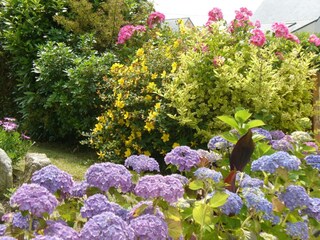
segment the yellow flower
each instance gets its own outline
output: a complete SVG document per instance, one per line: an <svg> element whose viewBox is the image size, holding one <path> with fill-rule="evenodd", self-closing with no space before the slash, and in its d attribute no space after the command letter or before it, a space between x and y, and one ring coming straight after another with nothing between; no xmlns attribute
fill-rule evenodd
<svg viewBox="0 0 320 240"><path fill-rule="evenodd" d="M173 45L174 48L179 48L177 47L181 44L180 43L179 39L175 41Z"/></svg>
<svg viewBox="0 0 320 240"><path fill-rule="evenodd" d="M161 103L159 102L155 104L155 108L156 110L160 109L161 105Z"/></svg>
<svg viewBox="0 0 320 240"><path fill-rule="evenodd" d="M103 125L101 123L97 123L96 125L95 123L95 127L93 131L95 133L96 133L102 130L103 129Z"/></svg>
<svg viewBox="0 0 320 240"><path fill-rule="evenodd" d="M129 117L129 112L126 111L123 116L124 116L124 119L128 119Z"/></svg>
<svg viewBox="0 0 320 240"><path fill-rule="evenodd" d="M101 116L97 117L97 119L100 123L105 124L106 122L106 118L104 116Z"/></svg>
<svg viewBox="0 0 320 240"><path fill-rule="evenodd" d="M146 125L143 127L149 132L155 128L154 125L154 123L152 122L146 122Z"/></svg>
<svg viewBox="0 0 320 240"><path fill-rule="evenodd" d="M119 156L120 156L121 153L119 149L116 149L115 152L116 155Z"/></svg>
<svg viewBox="0 0 320 240"><path fill-rule="evenodd" d="M142 135L140 131L138 131L137 133L136 131L136 136L139 138L141 138Z"/></svg>
<svg viewBox="0 0 320 240"><path fill-rule="evenodd" d="M98 157L100 158L104 158L105 157L105 153L104 152L100 150L98 154L97 152Z"/></svg>
<svg viewBox="0 0 320 240"><path fill-rule="evenodd" d="M143 154L147 156L151 156L151 153L148 151L144 151Z"/></svg>
<svg viewBox="0 0 320 240"><path fill-rule="evenodd" d="M161 78L165 78L166 76L166 71L164 70L161 75Z"/></svg>
<svg viewBox="0 0 320 240"><path fill-rule="evenodd" d="M149 82L149 84L147 86L147 90L150 92L154 91L156 89L157 85L153 82Z"/></svg>
<svg viewBox="0 0 320 240"><path fill-rule="evenodd" d="M172 68L171 73L174 73L176 71L177 67L177 63L175 62L172 63Z"/></svg>
<svg viewBox="0 0 320 240"><path fill-rule="evenodd" d="M153 73L151 76L152 81L153 80L157 78L158 76L158 74L157 73Z"/></svg>
<svg viewBox="0 0 320 240"><path fill-rule="evenodd" d="M114 116L112 111L110 109L107 111L107 115L110 119L111 117L111 120L114 120Z"/></svg>
<svg viewBox="0 0 320 240"><path fill-rule="evenodd" d="M148 117L149 120L153 120L157 117L158 113L153 111L150 111Z"/></svg>
<svg viewBox="0 0 320 240"><path fill-rule="evenodd" d="M167 133L163 133L162 137L161 138L163 141L164 142L170 141L169 140L170 135Z"/></svg>
<svg viewBox="0 0 320 240"><path fill-rule="evenodd" d="M124 78L120 78L118 81L119 85L122 86L123 86L125 81L124 82Z"/></svg>
<svg viewBox="0 0 320 240"><path fill-rule="evenodd" d="M174 144L173 142L172 148L174 148L180 146L180 144L175 142Z"/></svg>
<svg viewBox="0 0 320 240"><path fill-rule="evenodd" d="M144 54L144 49L143 48L139 48L136 52L136 56L139 57L143 56Z"/></svg>
<svg viewBox="0 0 320 240"><path fill-rule="evenodd" d="M122 68L124 65L117 63L116 63L112 65L110 69L111 72L114 73L118 72L120 68Z"/></svg>
<svg viewBox="0 0 320 240"><path fill-rule="evenodd" d="M125 152L125 157L127 157L131 156L131 151L128 147Z"/></svg>
<svg viewBox="0 0 320 240"><path fill-rule="evenodd" d="M116 99L115 106L121 109L125 106L125 103L123 101L117 100Z"/></svg>
<svg viewBox="0 0 320 240"><path fill-rule="evenodd" d="M146 95L145 98L146 101L151 101L152 100L152 96L148 95Z"/></svg>

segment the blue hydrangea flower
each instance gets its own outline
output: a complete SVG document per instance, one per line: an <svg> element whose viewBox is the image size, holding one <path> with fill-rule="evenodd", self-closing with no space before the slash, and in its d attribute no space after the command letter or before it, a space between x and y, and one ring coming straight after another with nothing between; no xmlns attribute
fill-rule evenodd
<svg viewBox="0 0 320 240"><path fill-rule="evenodd" d="M320 170L320 155L317 155L313 154L311 155L310 155L306 157L305 156L306 163L316 169Z"/></svg>
<svg viewBox="0 0 320 240"><path fill-rule="evenodd" d="M80 240L99 240L103 239L114 240L124 239L129 240L133 240L135 236L134 231L125 221L118 216L111 212L104 212L91 218L88 222L86 222L80 233Z"/></svg>
<svg viewBox="0 0 320 240"><path fill-rule="evenodd" d="M3 236L5 234L6 230L6 228L7 228L5 224L0 224L0 236Z"/></svg>
<svg viewBox="0 0 320 240"><path fill-rule="evenodd" d="M269 140L268 141L272 140L272 136L271 136L270 132L262 128L255 128L251 129L253 134L257 134L261 135L265 137L265 140Z"/></svg>
<svg viewBox="0 0 320 240"><path fill-rule="evenodd" d="M43 213L47 213L51 214L58 204L58 202L54 195L51 194L46 188L41 186L37 184L24 184L10 197L10 204L13 208L13 206L18 206L21 211L28 211L32 214L38 217L42 217Z"/></svg>
<svg viewBox="0 0 320 240"><path fill-rule="evenodd" d="M235 215L239 213L243 205L243 203L240 197L235 193L231 192L227 190L225 190L225 191L229 196L225 204L222 206L220 208L223 213L227 215Z"/></svg>
<svg viewBox="0 0 320 240"><path fill-rule="evenodd" d="M186 146L178 146L180 147L176 147L166 154L164 160L166 164L172 164L178 167L179 171L187 171L198 164L199 164L200 160L200 157L196 150L192 150L190 147Z"/></svg>
<svg viewBox="0 0 320 240"><path fill-rule="evenodd" d="M97 163L90 166L85 175L85 179L87 183L91 186L97 187L103 191L108 191L112 187L121 188L122 192L126 192L130 191L132 185L131 174L123 165L111 163Z"/></svg>
<svg viewBox="0 0 320 240"><path fill-rule="evenodd" d="M147 171L155 171L160 172L160 170L158 162L153 158L149 157L145 155L132 155L126 159L124 165L128 168L132 167L131 168L138 173L144 172Z"/></svg>
<svg viewBox="0 0 320 240"><path fill-rule="evenodd" d="M296 131L292 133L291 132L291 136L294 141L298 143L302 143L312 141L312 138L309 133L302 131Z"/></svg>
<svg viewBox="0 0 320 240"><path fill-rule="evenodd" d="M221 173L211 169L203 167L199 168L194 172L195 177L200 180L211 179L215 182L220 182L220 181L223 177Z"/></svg>
<svg viewBox="0 0 320 240"><path fill-rule="evenodd" d="M306 214L307 214L311 217L317 220L318 221L320 221L320 198L310 198L309 200L309 204L307 205L307 209L305 210Z"/></svg>
<svg viewBox="0 0 320 240"><path fill-rule="evenodd" d="M200 157L201 160L202 158L206 159L209 163L213 163L218 161L222 159L222 155L218 153L212 151L210 152L202 149L198 149L197 152Z"/></svg>
<svg viewBox="0 0 320 240"><path fill-rule="evenodd" d="M289 154L289 153L282 151L280 151L268 156L263 156L256 160L252 162L251 169L253 171L264 171L268 172L273 173L275 172L277 168L282 167L288 170L298 170L301 163L301 161L295 156Z"/></svg>
<svg viewBox="0 0 320 240"><path fill-rule="evenodd" d="M104 195L100 194L96 194L89 197L89 198L85 200L84 205L80 210L82 217L86 218L90 218L94 216L102 213L107 211L112 212L117 215L121 216L126 214L126 210L124 209L119 205L117 203L109 202L107 197Z"/></svg>
<svg viewBox="0 0 320 240"><path fill-rule="evenodd" d="M291 142L287 141L284 137L283 139L277 140L273 140L270 142L273 149L274 149L278 151L283 151L287 152L295 150L294 149L294 148Z"/></svg>
<svg viewBox="0 0 320 240"><path fill-rule="evenodd" d="M188 177L187 179L186 177L181 175L182 174L172 174L168 176L170 176L179 179L183 186L184 185L185 185L189 183Z"/></svg>
<svg viewBox="0 0 320 240"><path fill-rule="evenodd" d="M28 215L24 216L20 213L22 212L18 212L13 215L12 224L13 226L18 228L27 230L29 227L29 217Z"/></svg>
<svg viewBox="0 0 320 240"><path fill-rule="evenodd" d="M285 133L283 131L279 130L272 130L274 131L270 131L270 133L273 141L274 140L279 140L285 137Z"/></svg>
<svg viewBox="0 0 320 240"><path fill-rule="evenodd" d="M235 145L226 140L220 136L214 136L214 137L210 139L207 146L209 150L213 151L214 150L224 150L226 149L234 146Z"/></svg>
<svg viewBox="0 0 320 240"><path fill-rule="evenodd" d="M71 196L74 197L83 197L86 193L86 191L89 186L89 184L85 181L81 181L83 182L75 182L70 192Z"/></svg>
<svg viewBox="0 0 320 240"><path fill-rule="evenodd" d="M16 240L16 238L7 236L0 236L0 240ZM58 239L56 240L60 240L62 239Z"/></svg>
<svg viewBox="0 0 320 240"><path fill-rule="evenodd" d="M33 237L33 240L63 240L65 239L57 236L50 236L36 235L34 239Z"/></svg>
<svg viewBox="0 0 320 240"><path fill-rule="evenodd" d="M305 189L301 186L293 185L289 185L284 192L280 194L279 199L284 202L284 203L290 210L294 210L294 209L299 207L308 206L310 199Z"/></svg>
<svg viewBox="0 0 320 240"><path fill-rule="evenodd" d="M49 165L37 171L32 175L31 182L34 183L38 184L48 189L53 194L60 190L64 195L69 194L73 186L73 180L71 175L61 170L55 166L53 165Z"/></svg>
<svg viewBox="0 0 320 240"><path fill-rule="evenodd" d="M79 233L72 228L60 222L51 221L47 221L47 227L44 231L44 236L49 237L59 237L65 240L80 240L79 235Z"/></svg>
<svg viewBox="0 0 320 240"><path fill-rule="evenodd" d="M264 183L261 179L253 178L248 175L249 174L241 173L237 173L236 177L236 181L240 182L239 185L241 188L250 187L262 187Z"/></svg>
<svg viewBox="0 0 320 240"><path fill-rule="evenodd" d="M140 216L130 221L130 228L131 226L135 233L135 237L138 239L151 240L164 240L168 238L168 227L165 221L164 220L153 215L147 214Z"/></svg>
<svg viewBox="0 0 320 240"><path fill-rule="evenodd" d="M288 222L286 225L286 230L287 234L293 238L298 238L302 240L306 240L309 239L308 226L309 225L305 222L300 222L292 223Z"/></svg>
<svg viewBox="0 0 320 240"><path fill-rule="evenodd" d="M135 218L142 215L149 214L157 216L159 218L165 219L164 215L161 210L157 207L155 208L152 201L142 201L138 203L130 209L127 215L127 220L130 221Z"/></svg>
<svg viewBox="0 0 320 240"><path fill-rule="evenodd" d="M154 175L152 176L145 176L141 178L140 179L135 188L134 191L136 195L145 198L145 199L161 197L170 203L173 203L183 196L184 191L183 186L180 181L176 178L171 176Z"/></svg>

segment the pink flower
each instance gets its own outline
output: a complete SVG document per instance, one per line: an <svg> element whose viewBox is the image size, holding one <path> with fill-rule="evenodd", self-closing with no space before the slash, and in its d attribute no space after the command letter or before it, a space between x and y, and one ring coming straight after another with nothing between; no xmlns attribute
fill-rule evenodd
<svg viewBox="0 0 320 240"><path fill-rule="evenodd" d="M266 40L264 32L262 30L255 28L257 29L253 29L251 33L252 33L252 35L250 39L250 43L259 47L263 46L265 44Z"/></svg>
<svg viewBox="0 0 320 240"><path fill-rule="evenodd" d="M131 25L124 25L120 30L118 34L118 37L117 44L123 44L132 37L132 35L136 32L134 31L142 32L146 31L146 28L144 26L140 25L135 26Z"/></svg>
<svg viewBox="0 0 320 240"><path fill-rule="evenodd" d="M225 61L225 58L221 56L218 56L214 57L213 62L213 64L215 67L219 67L223 65Z"/></svg>
<svg viewBox="0 0 320 240"><path fill-rule="evenodd" d="M285 24L281 23L275 23L272 25L272 29L274 32L276 37L284 37L286 38L289 33L288 27Z"/></svg>
<svg viewBox="0 0 320 240"><path fill-rule="evenodd" d="M283 53L278 51L279 52L275 52L275 54L278 58L280 60L284 60L284 58Z"/></svg>
<svg viewBox="0 0 320 240"><path fill-rule="evenodd" d="M314 44L314 45L318 47L319 45L320 47L320 38L318 38L315 34L311 34L309 38L309 42Z"/></svg>
<svg viewBox="0 0 320 240"><path fill-rule="evenodd" d="M299 44L300 42L299 38L293 34L289 33L286 37L287 39L295 42Z"/></svg>
<svg viewBox="0 0 320 240"><path fill-rule="evenodd" d="M260 28L261 26L261 22L258 20L256 20L255 24L254 24L256 28Z"/></svg>
<svg viewBox="0 0 320 240"><path fill-rule="evenodd" d="M222 9L217 8L213 8L210 12L209 10L208 17L209 15L209 20L207 21L214 21L212 22L218 21L223 19L223 14L221 10Z"/></svg>
<svg viewBox="0 0 320 240"><path fill-rule="evenodd" d="M151 30L153 27L153 25L159 23L164 22L165 18L165 15L159 12L154 12L150 14L147 20L147 24Z"/></svg>
<svg viewBox="0 0 320 240"><path fill-rule="evenodd" d="M241 10L240 11L236 10L235 12L236 14L235 19L239 21L245 21L249 20L250 16L252 16L252 11L251 11L244 7L243 7L239 9Z"/></svg>

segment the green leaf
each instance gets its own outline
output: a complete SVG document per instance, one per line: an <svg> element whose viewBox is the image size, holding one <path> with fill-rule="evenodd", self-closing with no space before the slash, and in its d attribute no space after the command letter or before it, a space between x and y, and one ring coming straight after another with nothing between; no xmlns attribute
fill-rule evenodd
<svg viewBox="0 0 320 240"><path fill-rule="evenodd" d="M237 144L235 143L239 140L238 139L236 136L229 132L225 132L221 134L221 138L222 137L226 140L234 144Z"/></svg>
<svg viewBox="0 0 320 240"><path fill-rule="evenodd" d="M179 239L179 238L182 234L182 225L180 221L175 221L174 219L168 218L170 219L166 219L166 222L168 226L169 236L173 238L174 239Z"/></svg>
<svg viewBox="0 0 320 240"><path fill-rule="evenodd" d="M225 204L229 196L227 193L221 192L216 192L210 200L209 205L212 208L217 208Z"/></svg>
<svg viewBox="0 0 320 240"><path fill-rule="evenodd" d="M240 128L239 127L238 124L236 120L230 116L222 115L224 116L218 116L217 118L227 124L236 129Z"/></svg>
<svg viewBox="0 0 320 240"><path fill-rule="evenodd" d="M240 110L235 113L235 117L236 121L241 122L239 123L244 123L246 121L250 118L252 114L250 113L246 110Z"/></svg>
<svg viewBox="0 0 320 240"><path fill-rule="evenodd" d="M212 222L213 215L213 211L212 208L208 207L205 203L197 203L193 210L193 217L196 222L197 223L201 225L201 226L208 225Z"/></svg>
<svg viewBox="0 0 320 240"><path fill-rule="evenodd" d="M256 119L256 120L249 121L246 125L247 128L249 129L261 126L263 126L266 124L261 120Z"/></svg>
<svg viewBox="0 0 320 240"><path fill-rule="evenodd" d="M203 181L199 180L195 180L189 183L189 188L192 190L198 190L204 188L204 184Z"/></svg>

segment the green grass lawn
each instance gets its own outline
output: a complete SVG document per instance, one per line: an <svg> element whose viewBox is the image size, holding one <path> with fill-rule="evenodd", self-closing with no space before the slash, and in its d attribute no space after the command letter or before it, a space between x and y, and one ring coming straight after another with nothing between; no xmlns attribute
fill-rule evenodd
<svg viewBox="0 0 320 240"><path fill-rule="evenodd" d="M62 170L67 172L72 175L74 180L82 180L87 169L87 168L97 160L97 156L94 152L87 149L74 149L70 147L67 147L61 144L43 143L35 143L28 152L45 153L52 163Z"/></svg>

